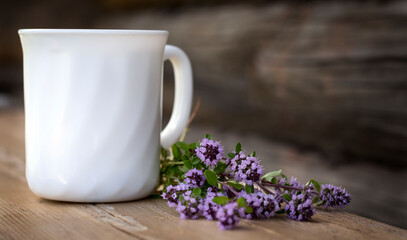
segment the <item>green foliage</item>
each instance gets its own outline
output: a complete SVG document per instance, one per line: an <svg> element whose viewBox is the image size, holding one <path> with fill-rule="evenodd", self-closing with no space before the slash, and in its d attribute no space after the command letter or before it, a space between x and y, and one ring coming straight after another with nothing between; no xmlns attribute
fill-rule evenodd
<svg viewBox="0 0 407 240"><path fill-rule="evenodd" d="M253 209L247 205L247 204L244 198L242 197L241 197L237 199L236 203L237 203L239 208L243 208L244 206L245 210L245 213L253 213Z"/></svg>
<svg viewBox="0 0 407 240"><path fill-rule="evenodd" d="M280 168L280 170L267 173L262 176L262 180L263 179L267 181L271 182L273 178L281 174L282 170Z"/></svg>
<svg viewBox="0 0 407 240"><path fill-rule="evenodd" d="M244 187L243 185L235 182L230 181L226 183L228 184L228 185L238 190L239 191L243 189Z"/></svg>
<svg viewBox="0 0 407 240"><path fill-rule="evenodd" d="M290 194L283 194L283 196L282 196L285 200L289 201L293 200L292 199Z"/></svg>
<svg viewBox="0 0 407 240"><path fill-rule="evenodd" d="M193 168L192 161L187 158L185 159L183 159L184 166L189 170Z"/></svg>
<svg viewBox="0 0 407 240"><path fill-rule="evenodd" d="M276 211L276 214L284 214L285 212L285 210L283 209L278 210L280 211Z"/></svg>
<svg viewBox="0 0 407 240"><path fill-rule="evenodd" d="M242 147L240 143L237 143L235 147L235 152L238 154L242 149Z"/></svg>
<svg viewBox="0 0 407 240"><path fill-rule="evenodd" d="M175 161L179 159L181 159L182 155L181 151L180 150L176 144L173 144L171 148L174 160Z"/></svg>
<svg viewBox="0 0 407 240"><path fill-rule="evenodd" d="M224 196L220 196L218 197L214 197L212 201L217 204L223 205L227 205L225 204L229 203L230 199L228 197Z"/></svg>
<svg viewBox="0 0 407 240"><path fill-rule="evenodd" d="M178 149L183 150L185 156L190 157L191 152L190 151L190 146L184 142L177 142L176 145L178 148Z"/></svg>
<svg viewBox="0 0 407 240"><path fill-rule="evenodd" d="M194 156L196 157L193 157L191 164L192 162L192 165L196 165L200 163L201 161L198 157Z"/></svg>
<svg viewBox="0 0 407 240"><path fill-rule="evenodd" d="M318 194L319 194L321 190L321 186L320 183L313 179L312 179L308 181L305 186L308 186L312 183L314 187Z"/></svg>
<svg viewBox="0 0 407 240"><path fill-rule="evenodd" d="M233 159L235 156L236 155L232 152L229 152L228 155L229 158Z"/></svg>
<svg viewBox="0 0 407 240"><path fill-rule="evenodd" d="M209 184L213 186L217 186L217 179L218 181L216 174L212 171L208 169L204 172L207 182L209 183Z"/></svg>
<svg viewBox="0 0 407 240"><path fill-rule="evenodd" d="M217 174L223 173L226 169L228 167L225 163L219 162L215 168L214 167L214 172Z"/></svg>
<svg viewBox="0 0 407 240"><path fill-rule="evenodd" d="M197 188L194 188L192 192L195 197L199 197L200 196L202 192L201 188L195 187Z"/></svg>
<svg viewBox="0 0 407 240"><path fill-rule="evenodd" d="M245 185L245 189L246 193L251 194L249 193L254 193L254 186L246 185Z"/></svg>

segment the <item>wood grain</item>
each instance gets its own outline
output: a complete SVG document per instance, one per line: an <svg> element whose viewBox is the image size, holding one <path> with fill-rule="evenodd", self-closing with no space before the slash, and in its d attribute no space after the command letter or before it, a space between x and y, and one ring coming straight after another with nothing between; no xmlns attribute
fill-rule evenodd
<svg viewBox="0 0 407 240"><path fill-rule="evenodd" d="M24 159L23 114L19 112L0 113L0 239L145 239L261 239L313 239L317 238L326 239L407 239L407 231L348 213L340 211L319 211L311 222L295 222L282 217L276 217L270 220L242 220L238 228L232 231L223 232L217 229L216 222L203 220L181 221L176 212L167 206L164 200L158 199L146 199L132 202L103 204L83 204L51 201L40 198L31 193L24 178Z"/></svg>
<svg viewBox="0 0 407 240"><path fill-rule="evenodd" d="M251 5L227 5L209 8L179 9L175 13L170 11L143 11L103 17L97 27L145 29L165 29L170 32L169 43L180 46L188 55L193 63L195 95L202 96L203 101L195 122L215 126L233 131L237 129L258 133L271 138L325 151L332 162L360 160L379 163L388 166L407 167L407 113L406 109L407 97L407 30L407 2L402 0L380 1L335 1L272 1L267 4ZM170 81L165 81L164 94L165 102L170 102L173 89L168 89ZM173 110L170 104L163 104L167 114ZM170 79L173 74L169 72L164 79Z"/></svg>

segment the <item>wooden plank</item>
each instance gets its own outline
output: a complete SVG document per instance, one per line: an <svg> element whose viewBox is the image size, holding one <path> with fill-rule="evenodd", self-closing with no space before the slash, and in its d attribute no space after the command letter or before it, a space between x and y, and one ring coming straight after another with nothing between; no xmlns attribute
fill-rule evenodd
<svg viewBox="0 0 407 240"><path fill-rule="evenodd" d="M374 162L387 166L406 168L407 142L407 66L407 30L407 6L406 1L394 0L384 2L360 1L307 1L305 5L286 1L280 1L256 5L245 4L225 5L208 8L180 8L175 13L158 10L132 12L102 18L96 26L107 27L166 29L170 32L169 43L179 46L188 54L193 65L195 91L194 95L203 97L202 105L195 121L232 131L243 130L326 152L332 162L355 160ZM171 101L172 89L168 89L169 81L164 81L166 102ZM171 114L172 106L164 104L164 111ZM164 79L171 79L172 72L168 71Z"/></svg>
<svg viewBox="0 0 407 240"><path fill-rule="evenodd" d="M258 220L252 221L242 220L238 228L233 231L222 232L216 227L216 222L203 220L181 221L174 209L169 208L162 199L146 199L132 202L103 204L84 204L49 201L38 197L29 191L24 175L24 161L22 157L24 150L22 116L22 112L0 113L0 239L155 239L246 239L251 238L258 239L262 238L297 239L313 239L317 238L334 239L406 239L407 231L348 213L340 211L325 212L320 210L310 222L295 222L282 217L277 217L270 220Z"/></svg>

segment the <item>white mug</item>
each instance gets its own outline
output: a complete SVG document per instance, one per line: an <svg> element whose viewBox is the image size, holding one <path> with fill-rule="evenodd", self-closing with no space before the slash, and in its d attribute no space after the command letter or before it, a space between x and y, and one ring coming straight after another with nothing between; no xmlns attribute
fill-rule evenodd
<svg viewBox="0 0 407 240"><path fill-rule="evenodd" d="M22 44L24 60L24 90L26 141L26 176L30 189L36 194L47 199L78 202L106 202L134 200L148 196L156 187L159 176L159 155L160 139L162 147L167 147L177 141L188 121L192 99L192 73L190 63L185 53L175 46L166 45L168 31L132 30L43 29L23 29L18 31ZM169 59L173 64L175 76L175 95L173 112L168 124L161 133L161 105L163 61Z"/></svg>

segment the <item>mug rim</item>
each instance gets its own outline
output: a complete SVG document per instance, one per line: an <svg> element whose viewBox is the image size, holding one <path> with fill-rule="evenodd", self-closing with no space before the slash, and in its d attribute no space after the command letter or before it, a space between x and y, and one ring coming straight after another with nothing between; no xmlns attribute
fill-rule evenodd
<svg viewBox="0 0 407 240"><path fill-rule="evenodd" d="M76 34L80 35L83 34L100 34L102 35L107 34L136 35L134 34L139 35L139 34L146 35L168 35L168 31L164 30L147 30L125 29L60 29L40 28L32 28L28 29L19 29L18 32L19 35L34 34Z"/></svg>

